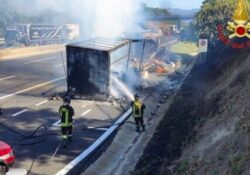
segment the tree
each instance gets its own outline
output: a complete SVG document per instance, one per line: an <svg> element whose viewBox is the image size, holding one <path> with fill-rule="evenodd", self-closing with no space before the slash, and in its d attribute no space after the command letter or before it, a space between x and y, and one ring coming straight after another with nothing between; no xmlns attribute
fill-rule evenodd
<svg viewBox="0 0 250 175"><path fill-rule="evenodd" d="M216 43L218 36L217 30L217 26L220 24L224 26L226 26L228 21L232 20L233 13L235 8L236 2L235 0L205 0L201 6L201 10L197 13L196 17L196 21L199 32L199 37L204 38L208 38L210 42L214 45ZM250 6L248 3L248 10Z"/></svg>
<svg viewBox="0 0 250 175"><path fill-rule="evenodd" d="M150 17L158 17L169 16L170 14L167 9L161 8L157 8L149 7L145 4L143 4L142 7L142 12L145 16Z"/></svg>

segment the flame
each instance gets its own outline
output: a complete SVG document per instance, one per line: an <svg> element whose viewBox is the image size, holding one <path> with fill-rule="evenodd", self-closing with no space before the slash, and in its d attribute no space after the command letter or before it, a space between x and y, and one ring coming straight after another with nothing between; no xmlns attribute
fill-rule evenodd
<svg viewBox="0 0 250 175"><path fill-rule="evenodd" d="M148 79L149 78L149 74L148 71L144 71L142 74L144 75L142 76L144 79Z"/></svg>
<svg viewBox="0 0 250 175"><path fill-rule="evenodd" d="M157 74L162 74L167 73L167 71L163 66L159 65L160 66L157 66L155 71L156 71Z"/></svg>
<svg viewBox="0 0 250 175"><path fill-rule="evenodd" d="M248 21L249 19L247 7L246 2L245 0L238 0L237 3L237 4L234 14L233 18L236 23L241 24L242 24Z"/></svg>

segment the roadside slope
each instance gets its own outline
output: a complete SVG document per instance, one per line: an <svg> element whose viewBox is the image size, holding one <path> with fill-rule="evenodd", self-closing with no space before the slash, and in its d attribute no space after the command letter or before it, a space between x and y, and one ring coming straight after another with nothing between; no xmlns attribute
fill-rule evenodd
<svg viewBox="0 0 250 175"><path fill-rule="evenodd" d="M137 175L142 174L146 175L155 174L163 175L174 174L228 174L236 172L242 172L247 175L247 165L250 152L249 134L250 128L250 103L249 105L250 89L250 59L248 55L249 50L234 50L222 46L208 55L209 65L196 65L189 76L185 81L171 106L155 132L153 137L144 151L144 153L132 174Z"/></svg>

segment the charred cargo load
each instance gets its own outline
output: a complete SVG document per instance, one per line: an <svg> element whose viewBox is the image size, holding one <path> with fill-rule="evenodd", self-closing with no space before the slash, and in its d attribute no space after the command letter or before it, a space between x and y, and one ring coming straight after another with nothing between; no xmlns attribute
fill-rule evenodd
<svg viewBox="0 0 250 175"><path fill-rule="evenodd" d="M98 39L66 45L67 63L67 83L68 93L72 94L76 98L86 99L101 100L106 100L110 97L110 93L111 73L116 73L121 74L125 73L126 69L125 70L128 57L128 46L129 42L125 40L116 40Z"/></svg>

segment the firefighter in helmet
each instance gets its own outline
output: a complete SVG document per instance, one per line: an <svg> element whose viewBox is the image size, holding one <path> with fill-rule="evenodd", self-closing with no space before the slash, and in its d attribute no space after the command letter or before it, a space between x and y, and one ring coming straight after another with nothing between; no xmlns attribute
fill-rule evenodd
<svg viewBox="0 0 250 175"><path fill-rule="evenodd" d="M63 100L64 103L63 104L59 109L59 113L61 118L61 128L63 140L63 146L66 147L66 143L69 141L71 141L72 136L73 122L74 110L70 105L70 99L69 97L65 97Z"/></svg>
<svg viewBox="0 0 250 175"><path fill-rule="evenodd" d="M132 113L136 124L136 131L139 132L140 132L140 126L142 129L142 131L145 131L145 126L143 116L144 114L145 104L142 103L139 99L139 95L137 94L134 95L135 100L131 102L132 109Z"/></svg>

